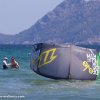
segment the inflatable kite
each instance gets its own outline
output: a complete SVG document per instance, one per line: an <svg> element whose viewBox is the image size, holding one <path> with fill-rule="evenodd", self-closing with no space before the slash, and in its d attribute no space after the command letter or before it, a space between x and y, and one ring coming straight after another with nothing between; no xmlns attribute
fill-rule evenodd
<svg viewBox="0 0 100 100"><path fill-rule="evenodd" d="M77 46L71 45L61 45L53 44L40 43L33 45L33 48L31 56L31 63L30 65L32 70L38 74L49 78L56 79L68 79L85 80L96 80L99 74L100 58L100 54L94 49L85 48Z"/></svg>

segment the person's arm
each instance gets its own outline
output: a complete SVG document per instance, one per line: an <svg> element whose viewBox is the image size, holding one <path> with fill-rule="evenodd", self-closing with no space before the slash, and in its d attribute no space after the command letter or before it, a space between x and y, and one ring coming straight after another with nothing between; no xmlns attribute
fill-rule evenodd
<svg viewBox="0 0 100 100"><path fill-rule="evenodd" d="M11 63L10 63L6 65L9 67L11 67Z"/></svg>
<svg viewBox="0 0 100 100"><path fill-rule="evenodd" d="M15 61L16 64L19 69L19 65L17 61Z"/></svg>

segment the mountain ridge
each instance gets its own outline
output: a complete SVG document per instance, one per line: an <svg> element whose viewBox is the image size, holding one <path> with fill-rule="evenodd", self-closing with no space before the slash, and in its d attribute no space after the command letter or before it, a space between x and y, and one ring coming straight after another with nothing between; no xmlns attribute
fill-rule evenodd
<svg viewBox="0 0 100 100"><path fill-rule="evenodd" d="M66 43L70 43L74 44L81 43L86 44L84 43L89 44L98 43L99 45L100 33L99 35L100 30L99 25L100 27L100 1L96 0L95 1L93 0L88 1L82 0L64 0L64 2L63 2L57 6L54 10L49 12L40 19L33 25L28 29L19 33L14 36L10 38L10 41L15 44L24 44L24 43L28 44L32 44L36 42L51 42Z"/></svg>

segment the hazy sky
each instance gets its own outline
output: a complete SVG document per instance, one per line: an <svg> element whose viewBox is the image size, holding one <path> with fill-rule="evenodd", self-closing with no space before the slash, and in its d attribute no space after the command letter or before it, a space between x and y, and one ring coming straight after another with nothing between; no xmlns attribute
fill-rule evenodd
<svg viewBox="0 0 100 100"><path fill-rule="evenodd" d="M63 1L65 0L0 0L0 33L9 34L15 34L20 32L32 26L37 20L43 16L48 12L52 10L59 4Z"/></svg>

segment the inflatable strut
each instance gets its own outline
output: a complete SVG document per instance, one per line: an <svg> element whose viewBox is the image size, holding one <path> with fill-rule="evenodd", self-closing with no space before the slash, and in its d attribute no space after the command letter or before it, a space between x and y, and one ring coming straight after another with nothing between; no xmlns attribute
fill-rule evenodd
<svg viewBox="0 0 100 100"><path fill-rule="evenodd" d="M94 49L85 48L77 46L71 45L59 45L53 44L39 43L34 45L33 44L33 48L31 56L31 63L30 65L32 70L38 74L49 78L56 79L68 79L85 80L95 80L99 74L99 68L100 64L99 60L100 58L100 54L96 52L98 51Z"/></svg>

